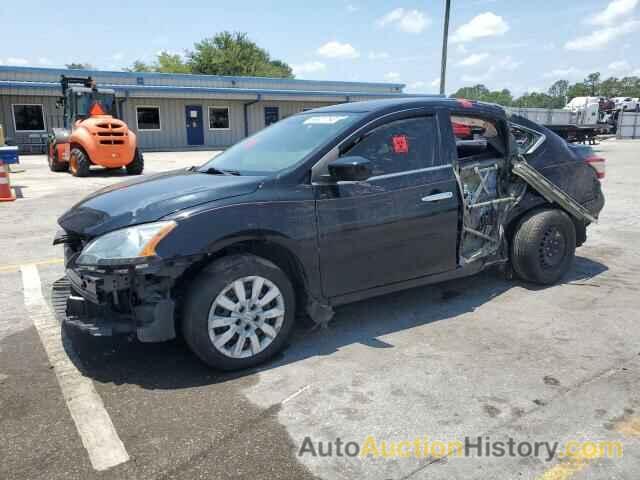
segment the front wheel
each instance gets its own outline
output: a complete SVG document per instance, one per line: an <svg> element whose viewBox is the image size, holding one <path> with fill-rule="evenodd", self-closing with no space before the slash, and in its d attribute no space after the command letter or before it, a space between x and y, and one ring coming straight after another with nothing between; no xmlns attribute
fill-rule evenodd
<svg viewBox="0 0 640 480"><path fill-rule="evenodd" d="M136 148L133 159L126 167L127 173L131 175L138 175L142 174L144 167L144 161L142 153Z"/></svg>
<svg viewBox="0 0 640 480"><path fill-rule="evenodd" d="M91 164L89 158L83 150L79 148L73 148L70 153L69 164L70 170L73 176L80 177L87 177L90 173L90 166Z"/></svg>
<svg viewBox="0 0 640 480"><path fill-rule="evenodd" d="M262 363L283 349L292 331L295 319L295 296L291 282L283 271L270 261L250 254L242 254L221 258L205 268L188 288L189 293L186 297L182 327L185 340L195 354L209 366L222 370L234 370L246 368Z"/></svg>
<svg viewBox="0 0 640 480"><path fill-rule="evenodd" d="M522 280L545 285L549 285L557 282L567 273L573 263L576 246L576 235L574 223L564 211L557 209L545 209L531 212L520 221L516 229L511 246L511 260L515 272Z"/></svg>
<svg viewBox="0 0 640 480"><path fill-rule="evenodd" d="M48 157L48 161L49 167L52 172L64 172L69 170L69 163L60 161L58 156L58 152L55 144L49 145Z"/></svg>

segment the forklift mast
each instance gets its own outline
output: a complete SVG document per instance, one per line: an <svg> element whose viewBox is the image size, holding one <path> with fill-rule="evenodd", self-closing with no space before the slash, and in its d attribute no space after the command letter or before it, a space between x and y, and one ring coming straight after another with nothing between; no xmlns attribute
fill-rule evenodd
<svg viewBox="0 0 640 480"><path fill-rule="evenodd" d="M97 88L96 83L91 76L87 77L72 77L61 75L61 81L62 91L63 97L66 96L66 92L70 85L79 85L86 88L91 88L94 90Z"/></svg>

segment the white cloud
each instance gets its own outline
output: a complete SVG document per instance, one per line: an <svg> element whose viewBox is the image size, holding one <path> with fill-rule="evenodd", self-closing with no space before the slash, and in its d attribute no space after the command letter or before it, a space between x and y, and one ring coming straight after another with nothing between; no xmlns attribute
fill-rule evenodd
<svg viewBox="0 0 640 480"><path fill-rule="evenodd" d="M608 27L593 31L591 34L573 39L567 42L564 47L566 50L581 51L585 51L601 49L607 45L613 40L619 37L635 31L640 27L640 21L633 19L614 27Z"/></svg>
<svg viewBox="0 0 640 480"><path fill-rule="evenodd" d="M489 53L475 53L477 54L472 54L462 60L457 64L460 66L473 66L477 65L481 63L489 57Z"/></svg>
<svg viewBox="0 0 640 480"><path fill-rule="evenodd" d="M494 69L488 69L485 73L476 75L463 75L461 78L462 81L466 83L478 83L483 82L491 78L494 72Z"/></svg>
<svg viewBox="0 0 640 480"><path fill-rule="evenodd" d="M412 93L423 93L431 91L431 93L434 89L438 90L440 83L440 79L439 77L430 82L420 81L416 81L411 83L406 86L406 91Z"/></svg>
<svg viewBox="0 0 640 480"><path fill-rule="evenodd" d="M337 41L331 41L318 48L317 53L321 56L328 58L332 58L349 59L358 58L360 55L358 51L349 43L341 43Z"/></svg>
<svg viewBox="0 0 640 480"><path fill-rule="evenodd" d="M551 71L544 73L543 76L545 78L549 78L558 79L562 78L564 79L577 76L582 74L582 71L574 67L569 67L565 69L555 69Z"/></svg>
<svg viewBox="0 0 640 480"><path fill-rule="evenodd" d="M353 4L348 4L346 8L349 13L353 13L358 11L359 9L359 7Z"/></svg>
<svg viewBox="0 0 640 480"><path fill-rule="evenodd" d="M513 71L519 68L523 63L524 62L514 60L511 56L507 56L498 62L498 67L505 70L512 71Z"/></svg>
<svg viewBox="0 0 640 480"><path fill-rule="evenodd" d="M625 72L631 70L631 66L628 61L624 60L619 60L621 61L615 61L609 64L608 66L608 70L614 72Z"/></svg>
<svg viewBox="0 0 640 480"><path fill-rule="evenodd" d="M29 62L27 59L14 57L11 57L7 58L6 63L9 65L19 66L23 66L29 64Z"/></svg>
<svg viewBox="0 0 640 480"><path fill-rule="evenodd" d="M378 20L377 23L381 28L390 25L394 25L401 31L408 33L420 33L431 23L431 19L427 15L420 11L415 9L411 10L406 10L403 8L398 8L393 10Z"/></svg>
<svg viewBox="0 0 640 480"><path fill-rule="evenodd" d="M472 20L458 28L452 36L452 43L463 43L472 41L481 38L504 35L510 28L506 21L502 17L490 12L486 12L476 16Z"/></svg>
<svg viewBox="0 0 640 480"><path fill-rule="evenodd" d="M468 51L464 44L461 43L457 45L456 49L458 53L463 54L467 54L468 52Z"/></svg>
<svg viewBox="0 0 640 480"><path fill-rule="evenodd" d="M381 51L380 52L371 51L368 55L369 60L381 60L388 59L390 56L387 52Z"/></svg>
<svg viewBox="0 0 640 480"><path fill-rule="evenodd" d="M44 57L40 57L39 59L38 57L38 64L45 66L49 66L53 64L53 62L48 58Z"/></svg>
<svg viewBox="0 0 640 480"><path fill-rule="evenodd" d="M623 17L632 13L632 12L638 4L639 0L612 0L603 11L599 12L587 20L589 24L601 26L611 26L614 22Z"/></svg>
<svg viewBox="0 0 640 480"><path fill-rule="evenodd" d="M384 78L386 81L395 82L399 81L401 76L400 75L399 73L395 72L387 72L384 76Z"/></svg>
<svg viewBox="0 0 640 480"><path fill-rule="evenodd" d="M417 81L409 84L406 89L408 91L417 91L423 89L427 86L426 82L422 81Z"/></svg>
<svg viewBox="0 0 640 480"><path fill-rule="evenodd" d="M631 73L631 76L635 76L640 77L640 69L637 69Z"/></svg>
<svg viewBox="0 0 640 480"><path fill-rule="evenodd" d="M124 54L122 52L118 52L112 55L112 59L118 61L122 60L124 58Z"/></svg>
<svg viewBox="0 0 640 480"><path fill-rule="evenodd" d="M326 65L324 63L317 61L306 62L301 64L293 65L292 66L293 73L298 76L307 74L311 73L315 73L323 71L326 69Z"/></svg>

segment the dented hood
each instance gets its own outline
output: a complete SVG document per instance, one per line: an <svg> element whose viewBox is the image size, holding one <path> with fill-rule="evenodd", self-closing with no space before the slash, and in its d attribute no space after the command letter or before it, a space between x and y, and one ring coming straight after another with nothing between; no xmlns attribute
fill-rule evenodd
<svg viewBox="0 0 640 480"><path fill-rule="evenodd" d="M262 181L262 177L219 175L200 173L193 171L179 170L138 178L134 180L120 183L99 190L81 201L59 218L58 223L67 231L90 237L97 236L113 230L133 225L155 221L183 209L226 198L248 194L254 192Z"/></svg>

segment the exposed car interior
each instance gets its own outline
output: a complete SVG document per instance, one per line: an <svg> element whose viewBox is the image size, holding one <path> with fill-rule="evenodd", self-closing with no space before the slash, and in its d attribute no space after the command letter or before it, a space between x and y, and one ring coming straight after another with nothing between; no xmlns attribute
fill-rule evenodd
<svg viewBox="0 0 640 480"><path fill-rule="evenodd" d="M507 139L503 138L495 124L483 118L471 116L452 116L451 119L457 148L458 162L457 172L463 199L463 225L464 229L460 250L460 263L465 264L494 255L500 249L502 242L502 224L509 206L515 201L515 197L504 191L500 179L507 163L506 156Z"/></svg>

